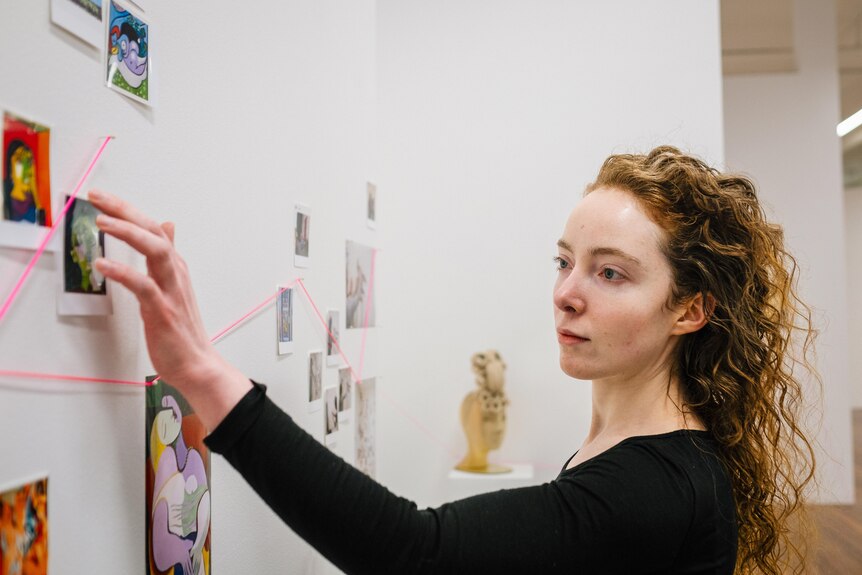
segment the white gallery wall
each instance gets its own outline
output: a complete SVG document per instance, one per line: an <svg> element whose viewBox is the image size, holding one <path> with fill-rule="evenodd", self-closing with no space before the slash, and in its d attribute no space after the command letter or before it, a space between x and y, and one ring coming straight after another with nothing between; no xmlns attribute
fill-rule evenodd
<svg viewBox="0 0 862 575"><path fill-rule="evenodd" d="M123 196L154 217L176 222L176 243L189 264L207 329L214 334L275 293L276 285L301 275L320 309L344 308L346 238L378 247L378 236L366 226L366 180L374 180L375 3L371 0L352 2L265 1L253 4L145 1L151 26L152 88L158 105L149 110L104 87L99 54L49 22L49 1L0 0L0 106L51 125L53 193L69 192L104 135L115 135L90 183ZM145 573L144 390L89 383L49 382L3 376L0 387L0 486L43 472L49 472L50 572L54 575ZM98 318L58 318L55 312L58 271L51 253L42 258L0 328L0 369L139 380L151 373L133 300L120 289L114 290L114 316ZM223 458L212 457L212 573L323 573L332 569L275 517ZM323 434L323 412L307 413L307 350L325 348L324 333L301 294L295 295L295 354L276 357L276 312L272 304L218 344L218 349L250 376L269 384L269 395L319 439ZM310 251L311 267L301 271L293 267L294 203L306 203L312 211ZM0 293L5 298L33 252L0 248ZM376 375L377 342L373 329L366 343L364 374ZM359 330L341 331L346 354L356 362L361 342ZM109 243L106 249L118 259L142 264L121 246ZM352 437L345 433L335 451L351 459ZM337 370L326 368L324 386L337 385Z"/></svg>
<svg viewBox="0 0 862 575"><path fill-rule="evenodd" d="M839 116L839 90L837 64L836 20L833 3L813 0L794 0L795 43L798 71L794 73L727 77L724 84L726 163L729 169L745 172L754 179L771 215L784 226L787 244L799 261L801 295L814 309L815 324L820 331L817 347L817 365L823 380L822 428L819 436L820 448L818 460L823 491L819 497L824 502L849 503L854 499L852 448L850 426L851 382L849 370L847 268L849 260L845 251L844 193L842 183L840 142L835 131Z"/></svg>
<svg viewBox="0 0 862 575"><path fill-rule="evenodd" d="M379 0L378 5L378 131L380 151L381 227L386 249L380 287L385 321L380 352L386 363L385 390L416 422L409 421L395 409L380 409L380 475L393 490L430 506L464 493L459 482L448 479L447 472L467 449L458 418L461 399L474 388L469 357L477 351L496 347L507 363L507 392L511 400L506 440L492 460L535 465L535 483L551 480L585 437L590 417L590 383L570 379L560 371L552 313L553 257L567 216L609 153L646 151L659 144L674 144L720 164L724 157L718 3L669 0L660 2L470 1ZM490 479L483 487L490 490L506 484Z"/></svg>
<svg viewBox="0 0 862 575"><path fill-rule="evenodd" d="M849 350L862 350L862 305L857 294L862 293L862 188L856 187L845 190L845 222L848 287L848 309L847 313ZM862 356L858 353L850 353L850 367L849 376L852 404L855 409L862 409Z"/></svg>

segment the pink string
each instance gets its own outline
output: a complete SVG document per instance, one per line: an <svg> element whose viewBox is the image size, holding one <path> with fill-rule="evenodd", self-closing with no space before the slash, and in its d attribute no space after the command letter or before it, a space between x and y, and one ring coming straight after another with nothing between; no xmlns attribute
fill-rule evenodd
<svg viewBox="0 0 862 575"><path fill-rule="evenodd" d="M136 381L108 378L85 377L79 376L56 374L7 370L0 370L0 376L7 376L36 379L65 381L84 382L105 383L148 387L155 382Z"/></svg>
<svg viewBox="0 0 862 575"><path fill-rule="evenodd" d="M301 282L301 279L295 279L285 287L279 290L273 295L269 297L240 318L213 336L210 341L214 344L229 332L241 324L254 315L264 307L280 296L283 292L288 290L298 282Z"/></svg>
<svg viewBox="0 0 862 575"><path fill-rule="evenodd" d="M85 172L67 201L64 207L52 226L41 242L22 275L19 279L0 310L0 322L2 320L16 298L27 278L44 252L49 241L64 218L78 194L83 185L91 173L107 145L113 136L108 136L104 140L89 165Z"/></svg>

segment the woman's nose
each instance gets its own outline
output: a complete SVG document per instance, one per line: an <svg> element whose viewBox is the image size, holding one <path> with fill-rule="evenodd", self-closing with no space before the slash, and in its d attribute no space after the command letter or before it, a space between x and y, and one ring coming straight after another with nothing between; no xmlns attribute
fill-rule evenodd
<svg viewBox="0 0 862 575"><path fill-rule="evenodd" d="M582 313L586 307L584 298L583 287L583 278L580 278L575 269L566 276L561 278L555 286L553 297L555 307L562 311L570 313Z"/></svg>

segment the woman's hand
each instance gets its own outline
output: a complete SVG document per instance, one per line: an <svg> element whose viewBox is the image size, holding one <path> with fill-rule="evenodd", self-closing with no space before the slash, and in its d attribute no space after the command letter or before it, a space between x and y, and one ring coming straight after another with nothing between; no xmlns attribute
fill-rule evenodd
<svg viewBox="0 0 862 575"><path fill-rule="evenodd" d="M103 212L96 219L97 226L106 233L128 244L146 258L147 270L146 275L122 263L100 258L95 261L96 269L107 277L129 289L139 301L148 351L154 367L163 379L180 390L187 398L211 431L251 386L249 380L220 357L209 340L202 322L186 264L174 247L174 227L172 223L158 224L127 203L107 193L91 191L88 198L94 206Z"/></svg>

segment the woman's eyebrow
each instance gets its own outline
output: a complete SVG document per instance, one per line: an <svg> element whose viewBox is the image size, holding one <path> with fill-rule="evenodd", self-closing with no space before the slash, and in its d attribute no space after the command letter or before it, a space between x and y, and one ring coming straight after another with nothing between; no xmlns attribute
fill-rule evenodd
<svg viewBox="0 0 862 575"><path fill-rule="evenodd" d="M620 257L629 261L639 266L643 267L642 262L637 258L617 248L609 247L595 247L590 250L590 256L610 255ZM574 249L568 242L563 239L559 239L556 244L559 248L573 253Z"/></svg>

